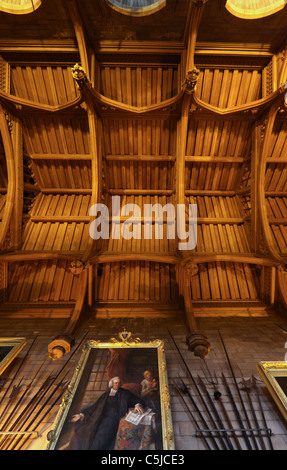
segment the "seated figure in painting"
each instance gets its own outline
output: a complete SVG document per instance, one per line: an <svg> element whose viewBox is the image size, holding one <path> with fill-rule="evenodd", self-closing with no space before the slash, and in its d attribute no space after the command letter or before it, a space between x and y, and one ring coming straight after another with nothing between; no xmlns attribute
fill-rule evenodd
<svg viewBox="0 0 287 470"><path fill-rule="evenodd" d="M120 421L115 446L115 450L145 450L162 449L161 419L159 390L158 383L150 370L145 370L143 374L144 378L141 382L141 396L145 401L146 407L141 415L138 415L132 410L124 417Z"/></svg>
<svg viewBox="0 0 287 470"><path fill-rule="evenodd" d="M69 446L69 450L110 450L114 449L116 437L120 421L127 413L130 408L133 408L136 413L143 414L145 404L143 400L120 386L120 377L113 377L109 383L109 390L102 395L94 404L84 410L80 413L73 416L70 421L75 423L75 432Z"/></svg>

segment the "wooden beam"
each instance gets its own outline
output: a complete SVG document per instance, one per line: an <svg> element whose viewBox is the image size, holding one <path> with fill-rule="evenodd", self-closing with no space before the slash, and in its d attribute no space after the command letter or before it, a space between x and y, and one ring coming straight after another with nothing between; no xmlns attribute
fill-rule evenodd
<svg viewBox="0 0 287 470"><path fill-rule="evenodd" d="M214 190L203 189L201 190L196 189L193 189L189 190L185 190L185 195L188 196L210 196L221 197L219 196L226 197L231 197L236 195L237 193L236 191Z"/></svg>
<svg viewBox="0 0 287 470"><path fill-rule="evenodd" d="M175 160L175 156L149 155L105 155L104 159L107 161L122 161L127 162L131 161L146 162L166 162L164 161L170 162L174 162Z"/></svg>
<svg viewBox="0 0 287 470"><path fill-rule="evenodd" d="M77 40L81 62L81 63L87 74L90 80L91 78L91 71L89 58L90 56L89 51L89 47L87 41L86 33L84 29L83 23L77 6L74 0L68 0L68 8L73 24Z"/></svg>
<svg viewBox="0 0 287 470"><path fill-rule="evenodd" d="M13 121L12 134L12 143L14 151L15 167L15 197L13 211L11 221L11 249L19 249L22 243L22 218L23 214L24 192L23 158L23 145L22 124L18 121Z"/></svg>
<svg viewBox="0 0 287 470"><path fill-rule="evenodd" d="M59 187L61 188L42 188L40 191L41 193L46 194L92 194L92 189L90 188L65 188Z"/></svg>
<svg viewBox="0 0 287 470"><path fill-rule="evenodd" d="M251 221L250 238L251 250L255 252L260 251L259 242L260 244L261 222L259 212L258 184L259 172L259 163L260 157L261 139L260 126L257 124L254 128L252 134L252 143L251 168L251 179L250 183L251 211ZM240 192L239 190L238 194L247 194Z"/></svg>
<svg viewBox="0 0 287 470"><path fill-rule="evenodd" d="M265 183L266 161L267 156L270 154L270 145L272 137L272 133L276 116L280 107L280 102L277 100L270 109L264 125L264 136L262 146L260 149L260 155L258 161L258 174L256 191L258 203L258 208L260 216L260 221L262 229L264 240L271 255L277 260L284 262L284 259L280 253L273 236L268 218L265 194Z"/></svg>
<svg viewBox="0 0 287 470"><path fill-rule="evenodd" d="M109 188L108 193L112 195L162 195L171 196L174 192L174 190L164 190L154 189L156 190L150 189L110 189Z"/></svg>
<svg viewBox="0 0 287 470"><path fill-rule="evenodd" d="M65 159L68 163L70 160L81 161L88 161L92 159L92 158L90 154L36 154L34 153L29 155L29 158L36 161L37 160L58 160L65 161Z"/></svg>
<svg viewBox="0 0 287 470"><path fill-rule="evenodd" d="M243 157L235 157L229 156L231 157L225 156L186 156L185 159L186 162L190 162L209 163L228 163L239 164L243 163L248 160L247 158Z"/></svg>
<svg viewBox="0 0 287 470"><path fill-rule="evenodd" d="M2 216L0 235L0 250L3 245L8 231L12 216L14 206L15 198L16 187L15 176L15 169L14 152L11 138L5 113L3 109L0 104L0 130L2 137L6 161L7 171L8 184L7 189L6 200L4 210Z"/></svg>

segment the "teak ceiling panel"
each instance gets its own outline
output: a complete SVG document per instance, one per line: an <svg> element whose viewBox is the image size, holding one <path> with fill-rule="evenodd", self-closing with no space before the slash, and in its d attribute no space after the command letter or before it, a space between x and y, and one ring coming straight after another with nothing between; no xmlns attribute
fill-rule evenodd
<svg viewBox="0 0 287 470"><path fill-rule="evenodd" d="M282 192L287 191L287 163L273 163L269 160L268 164L266 166L265 179L264 183L265 191L269 193L272 192Z"/></svg>
<svg viewBox="0 0 287 470"><path fill-rule="evenodd" d="M274 158L283 158L286 156L287 146L287 121L279 118L275 120L272 132L270 139L269 148L269 157Z"/></svg>
<svg viewBox="0 0 287 470"><path fill-rule="evenodd" d="M130 189L173 190L175 174L174 167L174 163L170 162L162 162L154 163L156 162L127 161L123 164L122 162L114 162L108 161L106 164L106 176L109 189Z"/></svg>
<svg viewBox="0 0 287 470"><path fill-rule="evenodd" d="M262 96L262 75L260 70L219 69L221 68L204 69L200 68L201 72L199 76L196 93L197 96L205 102L220 108L227 108L241 105L260 99Z"/></svg>
<svg viewBox="0 0 287 470"><path fill-rule="evenodd" d="M250 252L248 239L244 225L244 220L242 217L241 208L239 208L237 199L234 197L218 197L199 196L186 198L189 204L197 204L197 215L198 219L197 234L197 245L195 249L196 252L221 253L245 253Z"/></svg>
<svg viewBox="0 0 287 470"><path fill-rule="evenodd" d="M191 116L189 123L186 151L186 156L215 156L242 157L246 156L246 151L248 151L248 147L246 147L251 127L251 123L248 121L241 121L240 119L232 120L217 120L193 118Z"/></svg>
<svg viewBox="0 0 287 470"><path fill-rule="evenodd" d="M8 300L10 303L39 302L75 302L78 295L78 285L79 277L72 274L69 269L69 262L62 260L55 261L51 260L43 260L41 261L29 261L9 264L9 283Z"/></svg>
<svg viewBox="0 0 287 470"><path fill-rule="evenodd" d="M63 159L66 154L89 154L90 148L88 128L87 118L79 113L80 115L51 117L47 116L26 117L23 119L26 147L28 154L49 154L63 154Z"/></svg>
<svg viewBox="0 0 287 470"><path fill-rule="evenodd" d="M67 66L11 66L11 92L17 96L25 99L43 104L47 104L53 106L65 103L71 101L77 97L79 93L71 72L71 68Z"/></svg>
<svg viewBox="0 0 287 470"><path fill-rule="evenodd" d="M22 249L25 251L47 251L84 252L89 240L89 221L88 214L90 206L90 195L45 195L38 195L31 212L25 229L23 238L24 240Z"/></svg>
<svg viewBox="0 0 287 470"><path fill-rule="evenodd" d="M226 191L233 190L237 187L239 171L241 164L239 163L231 164L233 163L210 163L204 162L192 163L188 162L186 165L185 178L185 186L186 190L191 190L195 189L202 190L217 190Z"/></svg>
<svg viewBox="0 0 287 470"><path fill-rule="evenodd" d="M89 160L85 161L69 160L66 157L58 161L51 159L34 161L31 162L31 166L35 180L39 188L43 189L48 188L61 189L59 188L78 189L89 189L92 187L91 174L91 163Z"/></svg>
<svg viewBox="0 0 287 470"><path fill-rule="evenodd" d="M155 302L153 301L167 302L178 301L178 291L174 266L154 262L142 261L128 261L124 263L112 263L103 265L102 271L97 282L98 301L136 301Z"/></svg>
<svg viewBox="0 0 287 470"><path fill-rule="evenodd" d="M192 276L191 285L192 296L193 300L234 300L232 301L243 300L245 301L258 299L258 280L255 271L248 264L228 262L214 262L212 263L201 263L197 274Z"/></svg>
<svg viewBox="0 0 287 470"><path fill-rule="evenodd" d="M267 197L266 200L267 214L274 240L278 249L281 254L287 254L287 197Z"/></svg>
<svg viewBox="0 0 287 470"><path fill-rule="evenodd" d="M115 231L112 231L112 224L110 224L110 238L102 241L102 249L105 251L121 253L120 252L134 253L139 252L145 252L149 253L156 252L176 252L176 239L167 239L167 216L166 212L163 212L162 222L162 235L160 227L156 227L154 223L150 223L151 233L151 239L144 238L144 224L143 220L139 220L139 223L133 226L134 232L134 236L129 240L127 232L128 230L127 225L123 227L124 219L119 223L120 234L119 238L116 238ZM174 205L174 197L156 196L128 196L124 195L120 197L120 205L121 213L125 204L136 204L139 208L142 219L145 213L144 206L148 204L154 205L158 204L163 208L166 204L170 204ZM110 197L106 200L110 216L112 215L112 201ZM137 220L136 214L130 214L136 218ZM127 215L125 219L130 218Z"/></svg>
<svg viewBox="0 0 287 470"><path fill-rule="evenodd" d="M106 155L152 155L156 156L161 155L175 155L176 149L176 120L158 120L150 118L151 119L104 119L104 124L103 129L105 145L105 151Z"/></svg>
<svg viewBox="0 0 287 470"><path fill-rule="evenodd" d="M1 221L2 215L4 210L6 199L6 194L0 194L0 223ZM1 229L1 224L0 227Z"/></svg>
<svg viewBox="0 0 287 470"><path fill-rule="evenodd" d="M2 155L0 155L0 188L7 188L8 181L7 178L7 171L5 157Z"/></svg>
<svg viewBox="0 0 287 470"><path fill-rule="evenodd" d="M100 91L107 97L126 104L134 106L146 106L158 103L174 96L178 93L178 72L177 67L146 66L125 66L121 65L116 67L110 66L101 67L100 75L101 79L100 84Z"/></svg>

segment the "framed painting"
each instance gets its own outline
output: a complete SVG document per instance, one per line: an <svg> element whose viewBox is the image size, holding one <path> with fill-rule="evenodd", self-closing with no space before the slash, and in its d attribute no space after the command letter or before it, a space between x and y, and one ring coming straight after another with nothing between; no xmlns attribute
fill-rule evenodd
<svg viewBox="0 0 287 470"><path fill-rule="evenodd" d="M279 409L286 422L287 420L287 362L275 362L267 361L265 362L259 362L256 367L258 372Z"/></svg>
<svg viewBox="0 0 287 470"><path fill-rule="evenodd" d="M4 371L11 363L23 348L26 344L26 338L8 337L0 337L0 376Z"/></svg>
<svg viewBox="0 0 287 470"><path fill-rule="evenodd" d="M108 343L91 340L87 342L68 388L64 395L52 429L47 434L46 450L174 450L173 431L171 415L164 344L161 340L142 342L139 338L133 339L130 332L124 331L118 334L118 339L112 337Z"/></svg>

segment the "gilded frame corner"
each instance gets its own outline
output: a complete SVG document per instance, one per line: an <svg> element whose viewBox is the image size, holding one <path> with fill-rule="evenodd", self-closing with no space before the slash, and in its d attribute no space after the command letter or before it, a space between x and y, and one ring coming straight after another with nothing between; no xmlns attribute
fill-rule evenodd
<svg viewBox="0 0 287 470"><path fill-rule="evenodd" d="M0 376L4 371L11 363L19 353L24 347L26 344L26 338L20 337L0 337L0 347L10 348L10 350L0 362Z"/></svg>
<svg viewBox="0 0 287 470"><path fill-rule="evenodd" d="M283 361L262 361L257 364L256 368L260 376L264 382L267 388L280 411L285 421L287 422L287 395L281 387L276 379L276 378L285 377L287 378L287 362Z"/></svg>
<svg viewBox="0 0 287 470"><path fill-rule="evenodd" d="M156 340L148 342L141 342L140 338L132 339L130 333L126 336L119 333L119 339L111 338L109 342L102 342L94 340L88 340L85 345L71 381L62 399L58 412L51 430L48 432L45 446L45 450L57 450L56 446L73 400L78 386L92 349L97 348L101 349L120 348L138 348L140 349L153 348L157 350L158 375L159 381L161 411L162 441L163 450L174 450L174 435L172 421L166 362L164 344L163 340Z"/></svg>

